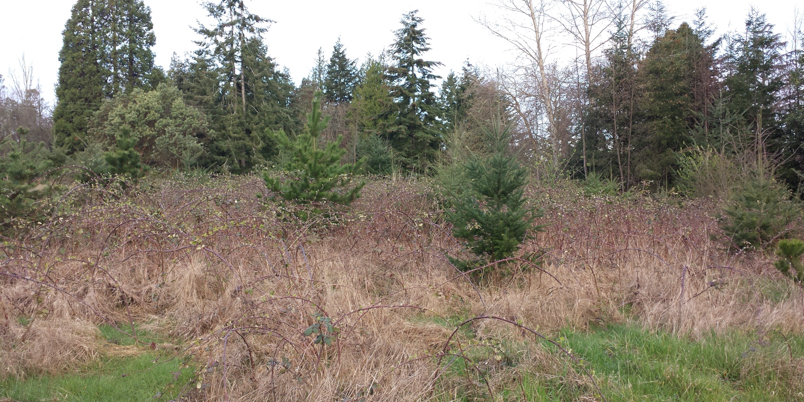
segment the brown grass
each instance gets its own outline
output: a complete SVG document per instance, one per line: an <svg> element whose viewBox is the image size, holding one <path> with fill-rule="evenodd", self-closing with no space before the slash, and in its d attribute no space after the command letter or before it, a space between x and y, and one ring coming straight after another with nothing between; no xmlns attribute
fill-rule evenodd
<svg viewBox="0 0 804 402"><path fill-rule="evenodd" d="M63 205L78 205L19 239L6 239L0 269L0 358L4 362L2 376L21 376L36 371L59 372L97 357L102 348L95 324L109 323L130 334L130 322L145 323L181 338L199 363L199 386L187 400L354 400L371 395L371 401L450 400L459 388L466 396L492 389L515 389L523 372L557 376L594 396L593 383L582 373L562 373L563 360L542 350L528 329L547 336L562 327L581 329L628 319L693 338L733 330L803 332L802 290L782 279L763 255L733 255L721 250L713 205L703 201L657 200L645 195L627 199L585 198L573 187L528 189L533 202L544 209L543 230L525 245L521 253L546 252L540 267L515 259L505 266L506 274L491 274L480 285L455 270L444 256L461 252L427 182L372 181L349 211L332 210L329 217L300 222L288 208L264 203L255 196L266 191L258 177L219 178L209 183L188 179L146 183L151 189L130 195L87 188L75 191ZM462 360L485 380L443 375L447 366ZM302 333L312 326L323 331L331 346ZM499 342L517 345L517 356L500 356ZM480 319L458 328L460 321L485 316L508 320ZM516 359L515 369L502 364ZM327 319L337 333L329 333Z"/></svg>

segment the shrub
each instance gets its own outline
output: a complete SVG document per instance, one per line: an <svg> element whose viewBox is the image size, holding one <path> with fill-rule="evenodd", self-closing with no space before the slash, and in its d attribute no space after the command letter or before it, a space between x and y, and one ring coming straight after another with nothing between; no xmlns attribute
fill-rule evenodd
<svg viewBox="0 0 804 402"><path fill-rule="evenodd" d="M801 256L804 255L804 242L797 239L784 239L779 242L776 254L782 258L773 265L784 274L799 283L804 281L804 266L801 261Z"/></svg>
<svg viewBox="0 0 804 402"><path fill-rule="evenodd" d="M357 142L356 152L358 159L365 159L365 169L367 173L382 175L390 175L393 171L394 151L387 142L378 135L371 134L361 139Z"/></svg>
<svg viewBox="0 0 804 402"><path fill-rule="evenodd" d="M136 182L140 177L144 176L144 168L140 162L141 158L139 153L134 148L135 140L131 138L130 132L127 128L123 128L117 136L117 148L104 154L104 159L107 164L108 173L116 175L126 176Z"/></svg>
<svg viewBox="0 0 804 402"><path fill-rule="evenodd" d="M453 235L465 242L466 246L477 257L475 261L465 261L449 257L451 261L460 269L469 270L481 265L511 257L518 249L530 231L540 229L533 226L533 219L539 214L527 208L524 193L527 171L519 165L515 158L505 154L509 138L508 129L497 125L487 133L493 152L490 156L468 162L465 166L470 185L462 195L454 194L452 201L453 209L446 214L447 220L453 224Z"/></svg>
<svg viewBox="0 0 804 402"><path fill-rule="evenodd" d="M792 201L790 191L780 184L773 181L759 177L748 181L742 186L736 189L729 204L723 209L725 216L721 223L720 227L729 236L731 245L741 248L749 247L762 248L786 234L787 228L800 214L800 207Z"/></svg>
<svg viewBox="0 0 804 402"><path fill-rule="evenodd" d="M604 177L596 172L589 172L589 173L583 183L583 191L586 196L597 195L605 195L614 196L618 194L621 187L620 183L616 180Z"/></svg>
<svg viewBox="0 0 804 402"><path fill-rule="evenodd" d="M129 93L119 95L103 103L91 122L89 130L90 142L99 142L111 145L118 141L119 134L126 129L133 148L140 154L141 163L150 166L189 169L204 155L205 150L202 144L211 135L206 116L196 108L186 105L179 90L173 86L161 84L151 92L135 89Z"/></svg>
<svg viewBox="0 0 804 402"><path fill-rule="evenodd" d="M273 132L272 136L289 157L286 169L291 177L283 181L275 178L266 173L263 177L268 189L286 200L302 203L329 201L341 204L349 204L357 197L365 183L361 182L349 189L352 177L362 165L362 160L355 164L340 164L341 159L346 151L340 148L342 137L327 144L322 150L318 145L321 134L326 127L329 119L321 116L321 93L317 93L313 103L312 112L308 114L308 120L304 133L291 140L283 131Z"/></svg>
<svg viewBox="0 0 804 402"><path fill-rule="evenodd" d="M17 220L30 221L38 219L46 212L40 204L40 200L45 200L52 191L52 187L40 181L52 166L49 151L45 148L44 143L31 143L22 138L17 142L9 136L0 140L0 230L7 233L15 225Z"/></svg>

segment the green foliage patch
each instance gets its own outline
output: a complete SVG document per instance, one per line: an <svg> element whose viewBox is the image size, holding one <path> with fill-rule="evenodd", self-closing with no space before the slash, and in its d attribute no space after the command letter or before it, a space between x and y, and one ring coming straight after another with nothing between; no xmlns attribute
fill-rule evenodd
<svg viewBox="0 0 804 402"><path fill-rule="evenodd" d="M494 361L505 370L518 377L492 390L497 400L547 400L555 401L601 400L590 380L585 377L581 365L590 373L608 401L650 400L655 401L706 401L751 400L781 401L798 400L804 387L799 379L802 374L800 363L804 357L804 336L786 337L778 333L758 334L732 333L721 335L711 334L698 341L660 331L650 331L634 323L606 327L591 332L563 331L552 338L563 348L573 354L580 363L571 360L553 344L543 341L540 347L563 362L553 367L536 364L536 368L524 369L516 351L523 346L485 341L485 348L475 348L470 357L471 363L455 360L447 373L452 378L444 385L457 386L458 401L491 400L480 372L484 372L484 361ZM469 383L461 382L461 378L468 378ZM486 378L495 373L485 372Z"/></svg>
<svg viewBox="0 0 804 402"><path fill-rule="evenodd" d="M767 179L755 178L735 191L730 203L724 209L725 216L720 226L729 238L732 247L752 247L760 249L786 234L787 227L800 216L801 210L798 204L791 200L791 194L783 185Z"/></svg>
<svg viewBox="0 0 804 402"><path fill-rule="evenodd" d="M119 331L111 325L100 325L101 336L110 344L129 348L137 347L137 353L127 353L116 355L113 351L102 357L99 361L60 375L39 375L20 379L10 378L0 382L0 398L29 401L164 401L173 400L185 391L188 384L194 378L194 369L188 359L175 356L171 354L151 351L149 347L152 342L164 341L163 338L151 332L141 330L135 325L140 343L136 345L134 338ZM131 329L126 323L117 327L129 333Z"/></svg>

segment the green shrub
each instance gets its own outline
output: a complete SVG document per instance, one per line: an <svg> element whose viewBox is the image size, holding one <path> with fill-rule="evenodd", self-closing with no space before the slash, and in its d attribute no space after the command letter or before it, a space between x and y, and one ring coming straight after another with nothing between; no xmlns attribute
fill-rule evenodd
<svg viewBox="0 0 804 402"><path fill-rule="evenodd" d="M356 147L357 158L365 160L364 168L367 173L381 175L389 175L393 172L394 154L393 150L387 142L379 136L371 134L359 140Z"/></svg>
<svg viewBox="0 0 804 402"><path fill-rule="evenodd" d="M778 242L776 255L782 258L773 265L784 274L799 283L804 281L804 266L801 261L801 256L804 255L804 242L797 239L785 239Z"/></svg>
<svg viewBox="0 0 804 402"><path fill-rule="evenodd" d="M53 190L52 186L44 180L46 174L53 164L50 159L50 153L42 143L31 143L22 138L17 142L9 136L0 140L0 231L7 233L21 221L34 221L41 218L47 211L47 207L41 203L47 199Z"/></svg>
<svg viewBox="0 0 804 402"><path fill-rule="evenodd" d="M125 176L136 182L140 177L144 176L145 169L141 162L141 158L139 153L134 148L136 141L131 138L128 128L123 128L117 136L117 148L104 154L104 159L108 167L107 172L114 175Z"/></svg>
<svg viewBox="0 0 804 402"><path fill-rule="evenodd" d="M470 186L461 195L453 194L452 201L453 209L446 212L446 220L453 224L453 235L465 242L466 246L477 258L473 261L466 261L450 257L450 259L459 269L468 270L513 256L527 236L529 231L540 229L533 226L533 219L539 214L527 208L524 193L527 171L519 165L515 158L505 154L509 138L508 130L497 125L487 133L493 152L490 156L468 162L465 167Z"/></svg>
<svg viewBox="0 0 804 402"><path fill-rule="evenodd" d="M760 177L750 180L740 187L736 189L730 202L724 209L725 216L720 225L730 240L731 246L742 248L748 247L763 248L777 239L785 236L788 227L800 214L799 205L792 201L790 191L780 184Z"/></svg>
<svg viewBox="0 0 804 402"><path fill-rule="evenodd" d="M680 192L690 197L710 197L722 200L727 200L731 198L736 187L751 179L757 169L756 153L750 149L742 152L729 154L710 147L694 147L686 153L680 156L678 161L677 182Z"/></svg>
<svg viewBox="0 0 804 402"><path fill-rule="evenodd" d="M597 195L604 195L615 196L619 193L621 186L617 180L606 178L596 172L589 172L583 183L583 191L586 196Z"/></svg>
<svg viewBox="0 0 804 402"><path fill-rule="evenodd" d="M340 204L349 204L357 197L365 182L359 183L349 189L353 175L359 170L363 162L362 160L355 164L340 164L341 160L346 151L340 148L342 137L328 144L322 150L317 144L330 118L321 115L321 93L317 93L304 132L291 141L283 131L271 132L272 137L287 154L289 159L286 168L290 176L286 181L275 178L266 173L263 177L268 189L286 200L303 203L328 201Z"/></svg>

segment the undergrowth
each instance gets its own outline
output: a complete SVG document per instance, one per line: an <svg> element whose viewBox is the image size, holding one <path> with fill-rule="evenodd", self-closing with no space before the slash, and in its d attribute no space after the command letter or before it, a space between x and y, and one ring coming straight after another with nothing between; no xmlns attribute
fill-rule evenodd
<svg viewBox="0 0 804 402"><path fill-rule="evenodd" d="M0 381L18 388L47 388L34 381L66 381L104 365L103 372L134 373L158 356L160 363L151 367L185 364L176 383L169 368L166 382L141 387L151 399L168 384L190 384L179 391L185 400L377 400L509 400L621 400L640 399L652 392L692 399L736 395L740 397L798 398L804 311L802 289L775 269L772 255L726 251L722 232L713 216L717 206L709 201L591 195L570 184L548 188L528 185L524 195L545 212L538 223L544 227L508 259L505 272L485 279L483 284L451 265L445 256L462 252L430 182L386 179L369 181L348 211L339 209L304 220L267 200L264 181L258 176L212 178L181 175L171 178L146 178L126 186L82 184L66 192L49 218L0 243ZM110 356L109 348L137 350L136 357ZM616 373L615 361L634 363L634 370ZM542 254L542 265L534 266L526 256ZM757 359L737 359L753 346ZM122 375L107 380L125 389ZM698 363L695 355L712 355Z"/></svg>

